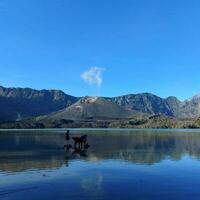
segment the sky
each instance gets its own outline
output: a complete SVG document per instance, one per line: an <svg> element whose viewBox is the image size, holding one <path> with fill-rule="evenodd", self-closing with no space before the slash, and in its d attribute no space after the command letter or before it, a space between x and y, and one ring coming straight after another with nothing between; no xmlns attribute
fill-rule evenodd
<svg viewBox="0 0 200 200"><path fill-rule="evenodd" d="M29 87L39 89L60 89L69 94L77 96L116 96L134 93L150 92L162 97L175 96L182 100L190 97L200 92L200 0L194 0L81 0L0 0L0 85L7 87Z"/></svg>

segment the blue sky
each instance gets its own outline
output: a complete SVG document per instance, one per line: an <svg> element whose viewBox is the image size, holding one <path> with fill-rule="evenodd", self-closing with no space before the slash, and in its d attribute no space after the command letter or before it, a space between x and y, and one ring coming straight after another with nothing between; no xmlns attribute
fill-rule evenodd
<svg viewBox="0 0 200 200"><path fill-rule="evenodd" d="M200 1L196 0L117 0L19 0L0 0L0 85L18 87L30 87L38 89L61 89L70 94L78 96L92 95L115 96L130 93L150 92L163 97L174 95L181 99L185 99L200 92L200 53ZM83 80L83 74L92 67L103 69L100 74L101 84L94 82Z"/></svg>

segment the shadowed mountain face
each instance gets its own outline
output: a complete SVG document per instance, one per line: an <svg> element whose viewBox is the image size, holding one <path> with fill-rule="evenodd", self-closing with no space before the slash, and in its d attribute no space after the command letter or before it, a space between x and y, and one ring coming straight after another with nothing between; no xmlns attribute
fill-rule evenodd
<svg viewBox="0 0 200 200"><path fill-rule="evenodd" d="M82 120L85 119L98 119L102 118L106 119L127 118L134 116L135 113L133 111L124 109L124 108L116 104L101 97L84 97L74 104L67 108L52 114L48 115L46 118L51 120L62 119Z"/></svg>
<svg viewBox="0 0 200 200"><path fill-rule="evenodd" d="M72 104L77 101L77 98L69 95L67 95L63 92L59 90L35 90L28 88L5 88L0 86L0 121L12 121L19 120L23 118L34 116L37 116L47 114L64 108Z"/></svg>

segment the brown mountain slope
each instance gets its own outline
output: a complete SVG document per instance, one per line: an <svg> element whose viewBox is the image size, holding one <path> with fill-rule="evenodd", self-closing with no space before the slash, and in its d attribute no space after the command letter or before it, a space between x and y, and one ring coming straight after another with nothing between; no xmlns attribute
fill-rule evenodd
<svg viewBox="0 0 200 200"><path fill-rule="evenodd" d="M102 118L107 119L123 119L132 117L133 116L137 113L130 110L127 110L112 102L105 99L101 97L84 97L74 104L67 108L51 114L44 117L44 119L54 120L63 119L83 120L84 119L98 119Z"/></svg>

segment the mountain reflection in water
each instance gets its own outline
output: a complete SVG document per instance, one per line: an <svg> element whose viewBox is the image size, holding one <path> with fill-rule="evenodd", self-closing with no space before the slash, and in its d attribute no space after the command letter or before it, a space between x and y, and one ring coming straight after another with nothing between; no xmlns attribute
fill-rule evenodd
<svg viewBox="0 0 200 200"><path fill-rule="evenodd" d="M46 169L54 169L70 165L70 162L74 160L96 161L103 160L121 160L137 164L150 165L161 162L166 159L179 160L185 155L190 155L197 159L200 159L200 133L162 132L155 131L122 132L118 131L112 132L98 132L94 133L90 132L85 132L88 136L88 142L91 147L82 155L74 152L64 152L63 146L66 142L64 138L64 133L50 132L52 133L32 132L22 132L19 131L15 132L0 132L0 171L11 172L17 172L29 170ZM84 132L77 132L72 135L81 135Z"/></svg>

